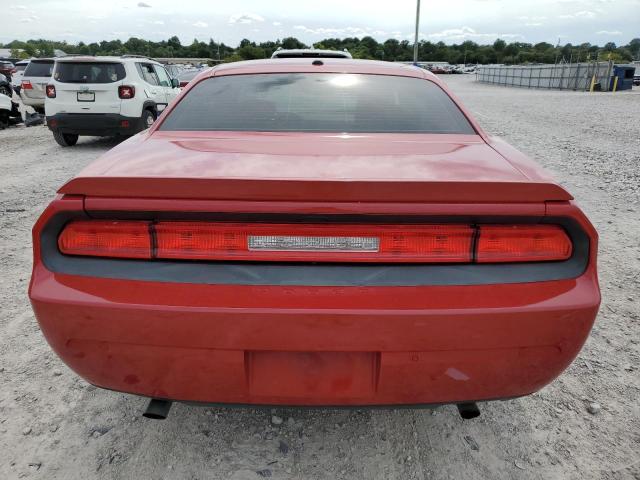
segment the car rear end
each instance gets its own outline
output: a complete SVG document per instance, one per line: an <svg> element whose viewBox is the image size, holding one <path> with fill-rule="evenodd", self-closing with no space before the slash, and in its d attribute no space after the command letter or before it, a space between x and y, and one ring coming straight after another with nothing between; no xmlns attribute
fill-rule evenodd
<svg viewBox="0 0 640 480"><path fill-rule="evenodd" d="M210 80L197 79L184 96L150 132L118 146L104 159L64 186L34 227L34 269L29 293L40 325L52 348L82 377L100 387L166 400L271 405L403 405L459 403L518 397L537 391L561 373L577 355L593 324L600 301L596 270L597 234L568 193L520 159L506 161L507 146L487 138L457 108L434 79L406 85L394 76L333 74L329 64L321 70L329 75L270 76L254 79L243 69L220 83L224 71ZM405 92L428 89L429 112L414 111ZM398 133L408 115L417 132ZM257 131L263 121L283 131ZM349 115L335 115L346 103L353 102ZM424 73L414 69L397 73L421 78ZM349 122L351 134L344 134L337 122ZM314 93L327 100L320 106L310 100ZM246 101L239 110L234 95ZM450 131L433 135L433 127ZM198 108L210 114L198 119ZM237 132L240 123L251 131ZM292 116L280 117L281 107ZM207 102L217 103L214 114Z"/></svg>
<svg viewBox="0 0 640 480"><path fill-rule="evenodd" d="M135 69L134 64L123 62L118 58L100 57L74 57L58 61L46 91L47 96L46 107L47 124L52 131L75 135L130 135L138 132L144 128L140 118L140 112L132 116L126 102L138 103L133 100L136 94L135 77L128 69ZM138 91L138 96L144 92Z"/></svg>
<svg viewBox="0 0 640 480"><path fill-rule="evenodd" d="M37 112L44 112L46 93L45 94L46 87L51 78L55 61L52 59L32 59L25 69L21 82L21 88L20 95L22 100L25 105L33 107Z"/></svg>
<svg viewBox="0 0 640 480"><path fill-rule="evenodd" d="M21 90L21 85L22 79L24 75L24 72L29 64L31 60L24 60L18 61L15 65L15 73L11 77L11 82L14 87Z"/></svg>

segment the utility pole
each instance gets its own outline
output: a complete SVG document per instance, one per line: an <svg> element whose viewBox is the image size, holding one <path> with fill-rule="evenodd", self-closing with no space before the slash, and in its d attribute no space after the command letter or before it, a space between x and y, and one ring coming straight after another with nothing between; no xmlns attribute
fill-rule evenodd
<svg viewBox="0 0 640 480"><path fill-rule="evenodd" d="M413 58L414 65L415 64L417 64L418 60L419 31L420 9L420 0L417 0L416 18L415 35Z"/></svg>

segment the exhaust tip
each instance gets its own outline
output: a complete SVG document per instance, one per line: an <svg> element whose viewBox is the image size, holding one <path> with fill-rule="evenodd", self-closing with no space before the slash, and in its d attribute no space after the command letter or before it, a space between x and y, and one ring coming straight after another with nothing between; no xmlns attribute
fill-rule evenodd
<svg viewBox="0 0 640 480"><path fill-rule="evenodd" d="M469 420L480 416L480 411L475 401L470 403L463 403L457 404L458 411L462 419Z"/></svg>
<svg viewBox="0 0 640 480"><path fill-rule="evenodd" d="M172 402L167 400L151 399L144 413L143 412L143 417L156 420L162 420L166 419L172 406Z"/></svg>

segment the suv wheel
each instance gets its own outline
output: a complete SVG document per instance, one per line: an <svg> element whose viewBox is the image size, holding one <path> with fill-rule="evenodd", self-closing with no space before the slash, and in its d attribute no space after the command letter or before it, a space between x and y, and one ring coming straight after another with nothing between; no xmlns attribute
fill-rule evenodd
<svg viewBox="0 0 640 480"><path fill-rule="evenodd" d="M73 146L77 143L79 135L75 134L64 134L59 131L54 131L53 134L54 138L59 145L65 147Z"/></svg>
<svg viewBox="0 0 640 480"><path fill-rule="evenodd" d="M156 117L156 116L152 111L148 110L144 110L143 113L142 117L143 123L144 128L147 129L151 127L155 121Z"/></svg>

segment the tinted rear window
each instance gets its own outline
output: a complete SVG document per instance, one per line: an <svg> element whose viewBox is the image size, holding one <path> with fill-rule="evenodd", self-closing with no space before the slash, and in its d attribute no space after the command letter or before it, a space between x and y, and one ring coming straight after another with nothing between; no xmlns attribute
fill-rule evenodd
<svg viewBox="0 0 640 480"><path fill-rule="evenodd" d="M38 61L31 61L25 70L24 76L39 77L51 77L53 69L54 63L53 61L46 62Z"/></svg>
<svg viewBox="0 0 640 480"><path fill-rule="evenodd" d="M271 131L384 133L451 133L474 134L473 129L462 113L444 91L430 81L415 78L360 74L295 73L279 74L235 75L216 77L200 82L186 95L162 123L160 130L225 131Z"/></svg>
<svg viewBox="0 0 640 480"><path fill-rule="evenodd" d="M54 74L54 79L59 82L66 83L86 83L97 84L112 83L124 79L126 75L124 67L121 63L105 62L59 62L56 66Z"/></svg>

